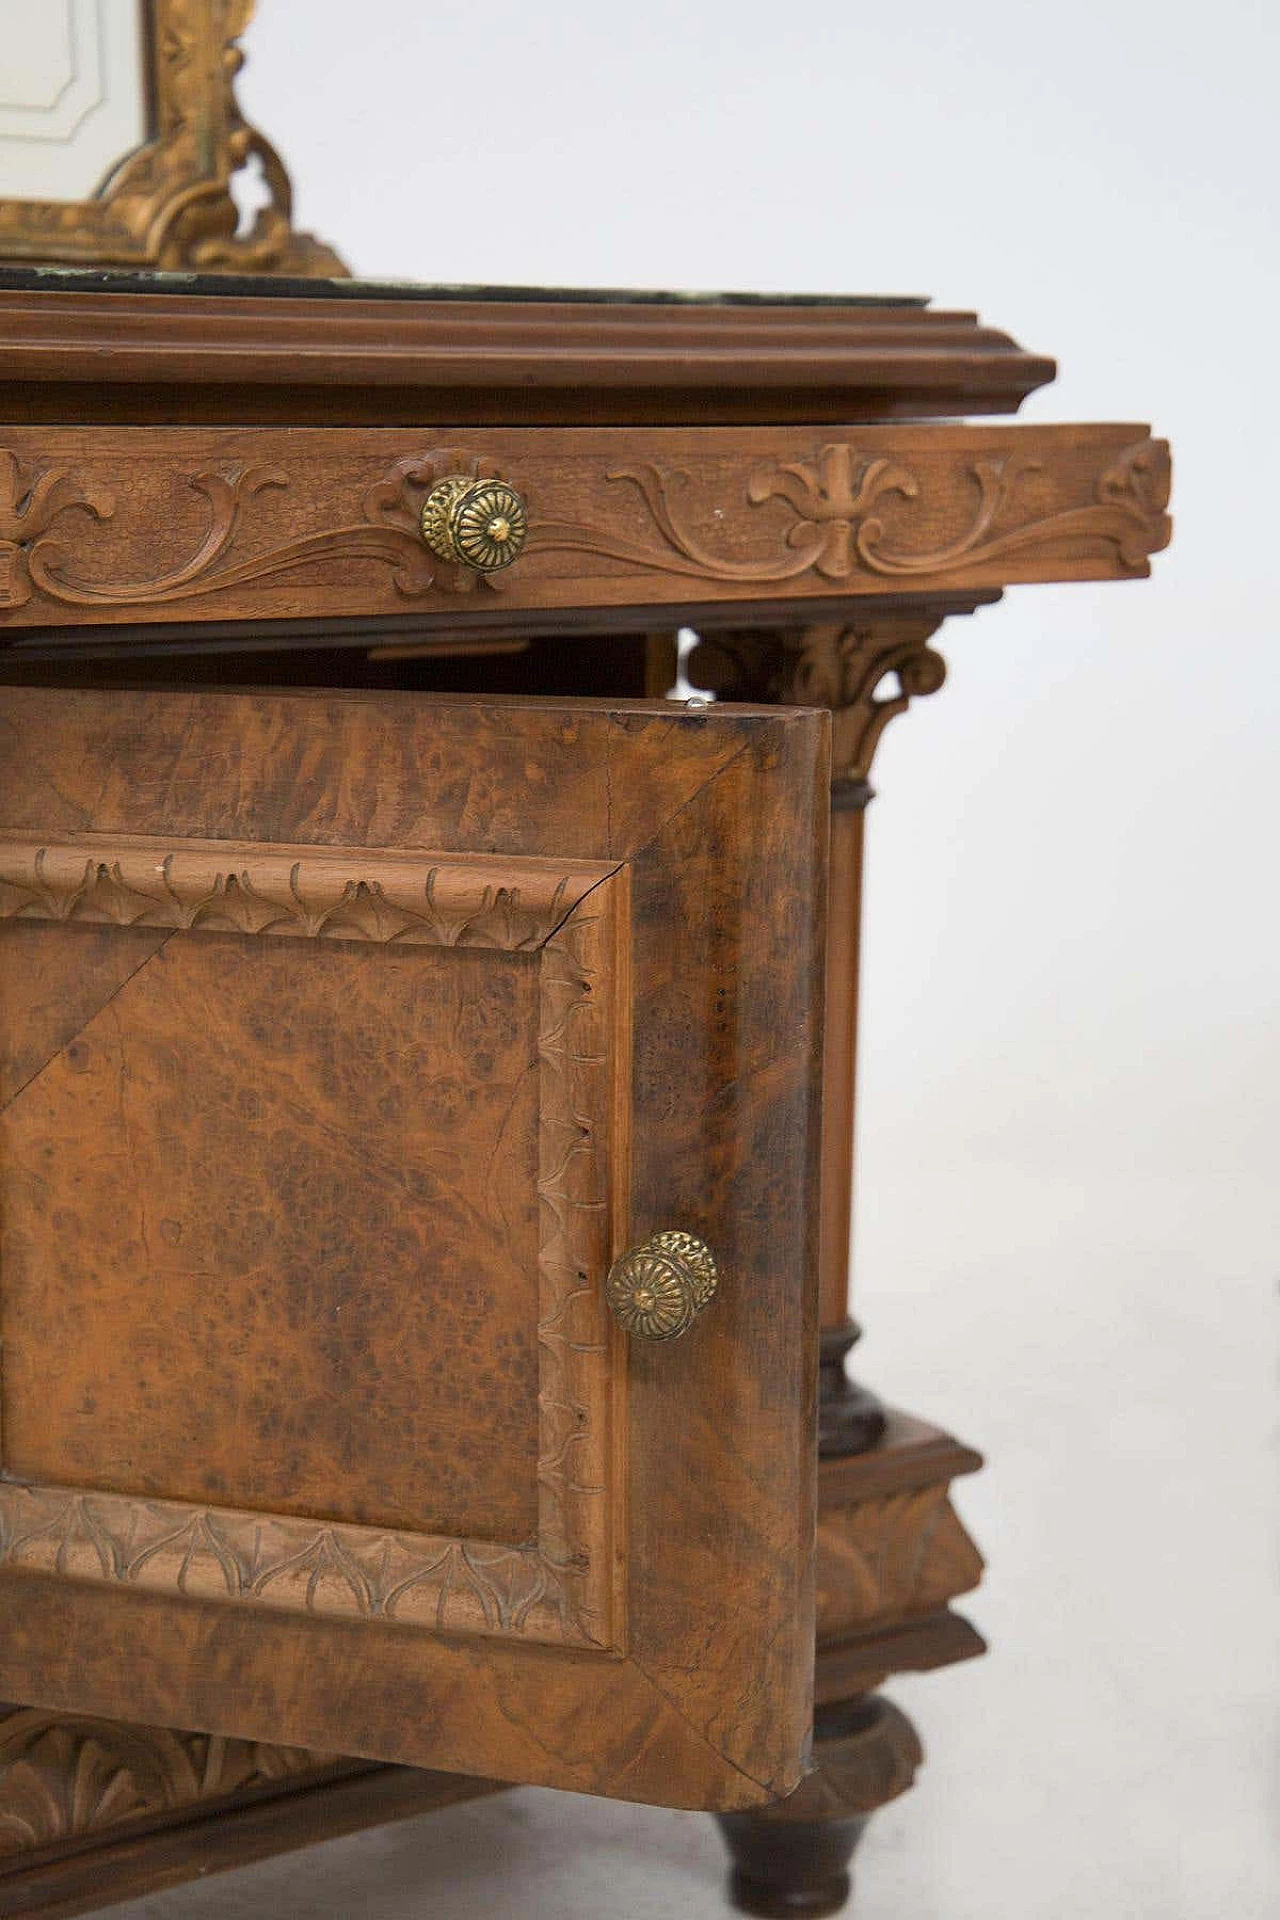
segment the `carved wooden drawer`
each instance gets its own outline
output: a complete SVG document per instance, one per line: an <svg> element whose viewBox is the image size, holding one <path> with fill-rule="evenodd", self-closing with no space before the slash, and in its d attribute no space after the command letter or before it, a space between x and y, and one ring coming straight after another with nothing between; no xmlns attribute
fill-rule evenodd
<svg viewBox="0 0 1280 1920"><path fill-rule="evenodd" d="M1020 579L1130 578L1147 572L1147 556L1167 542L1168 451L1141 426L997 427L911 425L906 427L535 429L12 428L0 444L0 625L50 627L126 621L416 615L517 626L566 608L710 608L723 603L812 603L853 595L997 588ZM528 506L528 545L515 564L488 575L437 559L421 535L421 509L437 482L458 475L500 475Z"/></svg>
<svg viewBox="0 0 1280 1920"><path fill-rule="evenodd" d="M745 1806L791 1790L801 1774L812 1685L814 1246L827 718L806 711L335 694L71 692L0 689L0 1334L3 1338L0 1617L5 1692L36 1704L683 1805ZM701 1235L720 1262L720 1290L683 1339L629 1339L609 1316L602 1282L620 1251L669 1226ZM122 519L152 497L149 467L119 502ZM25 511L58 519L60 480Z"/></svg>

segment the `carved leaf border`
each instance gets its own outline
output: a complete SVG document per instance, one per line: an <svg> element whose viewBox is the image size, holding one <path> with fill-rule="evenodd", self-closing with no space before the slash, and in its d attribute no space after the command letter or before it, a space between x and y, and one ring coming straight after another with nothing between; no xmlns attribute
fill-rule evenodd
<svg viewBox="0 0 1280 1920"><path fill-rule="evenodd" d="M376 849L347 854L322 848L81 836L43 842L30 836L0 833L0 923L6 919L73 920L120 926L366 941L385 944L485 947L513 952L539 950L602 872L596 864L478 857L466 862Z"/></svg>
<svg viewBox="0 0 1280 1920"><path fill-rule="evenodd" d="M612 865L505 860L444 863L416 854L266 846L229 850L225 844L94 838L50 842L0 835L0 920L84 920L117 925L498 949L539 954L539 1378L538 1539L510 1545L0 1479L0 1567L308 1614L575 1644L613 1645L622 1627L614 1581L609 1470L617 1355L598 1280L610 1253L612 1053L617 1011L607 957L617 936Z"/></svg>

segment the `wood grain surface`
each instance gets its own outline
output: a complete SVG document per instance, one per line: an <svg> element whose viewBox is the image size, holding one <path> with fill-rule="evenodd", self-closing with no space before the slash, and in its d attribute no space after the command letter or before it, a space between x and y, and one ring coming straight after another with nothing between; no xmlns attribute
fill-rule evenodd
<svg viewBox="0 0 1280 1920"><path fill-rule="evenodd" d="M130 622L446 615L478 601L500 607L514 630L550 610L814 601L898 592L978 591L1024 581L1139 578L1168 538L1169 450L1142 426L1005 427L908 425L900 427L579 430L476 427L472 430L105 428L0 429L0 629ZM420 511L433 484L453 474L498 474L519 490L529 509L529 546L513 566L488 576L438 561L420 536Z"/></svg>
<svg viewBox="0 0 1280 1920"><path fill-rule="evenodd" d="M330 944L303 950L238 934L171 940L90 1018L0 1119L0 1193L3 1197L4 1463L19 1479L518 1544L537 1535L538 1072L537 967L532 957ZM78 949L81 928L48 927L46 950ZM22 1021L0 986L0 1022Z"/></svg>
<svg viewBox="0 0 1280 1920"><path fill-rule="evenodd" d="M61 1920L370 1826L438 1809L495 1791L494 1783L408 1768L387 1767L130 1723L17 1708L0 1710L0 1916Z"/></svg>
<svg viewBox="0 0 1280 1920"><path fill-rule="evenodd" d="M865 305L834 300L800 304L757 298L731 304L677 298L642 304L619 299L469 298L461 291L417 299L310 298L51 290L0 291L0 419L161 421L186 420L312 424L625 424L862 420L1015 411L1029 391L1054 377L1054 364L966 313L928 310L920 303Z"/></svg>

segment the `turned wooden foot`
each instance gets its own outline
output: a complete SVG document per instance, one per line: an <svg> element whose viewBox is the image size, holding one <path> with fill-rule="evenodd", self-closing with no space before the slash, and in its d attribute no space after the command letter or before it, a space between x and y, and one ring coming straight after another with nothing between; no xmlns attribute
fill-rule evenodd
<svg viewBox="0 0 1280 1920"><path fill-rule="evenodd" d="M770 1920L786 1920L786 1916L820 1916L838 1913L851 1893L850 1861L867 1822L865 1817L851 1820L772 1822L747 1814L728 1814L719 1817L734 1860L729 1879L730 1898L738 1911Z"/></svg>
<svg viewBox="0 0 1280 1920"><path fill-rule="evenodd" d="M769 1920L836 1914L851 1893L850 1862L872 1811L906 1791L923 1756L918 1737L906 1715L879 1695L862 1697L820 1709L815 1722L815 1770L789 1799L755 1813L717 1815L732 1858L729 1893L737 1910Z"/></svg>

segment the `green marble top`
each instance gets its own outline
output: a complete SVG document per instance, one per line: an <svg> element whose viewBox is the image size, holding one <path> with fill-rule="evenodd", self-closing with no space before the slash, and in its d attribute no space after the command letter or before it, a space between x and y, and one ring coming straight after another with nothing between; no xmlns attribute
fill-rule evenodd
<svg viewBox="0 0 1280 1920"><path fill-rule="evenodd" d="M456 301L507 303L553 303L667 306L858 307L877 308L924 307L928 301L916 296L890 296L707 291L686 291L438 285L404 282L125 270L63 266L34 267L0 266L0 290L189 295L357 300Z"/></svg>

